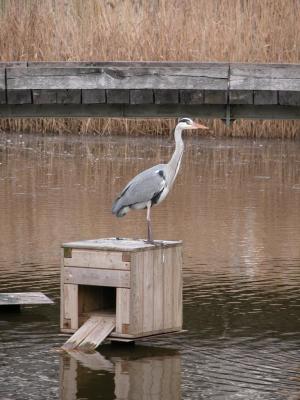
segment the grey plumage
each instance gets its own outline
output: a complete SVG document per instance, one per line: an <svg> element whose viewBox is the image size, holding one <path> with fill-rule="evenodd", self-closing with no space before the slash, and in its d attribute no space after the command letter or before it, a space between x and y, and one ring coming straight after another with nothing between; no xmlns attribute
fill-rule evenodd
<svg viewBox="0 0 300 400"><path fill-rule="evenodd" d="M112 213L119 217L124 216L130 210L127 208L138 209L146 208L149 200L155 204L157 203L156 199L162 192L166 186L166 180L163 171L165 170L166 164L159 164L148 169L140 173L129 182L115 201L112 208Z"/></svg>
<svg viewBox="0 0 300 400"><path fill-rule="evenodd" d="M151 207L155 204L159 204L168 194L172 187L180 167L184 146L182 139L182 131L185 129L207 129L205 126L194 123L190 118L183 118L179 120L174 132L175 142L175 150L170 161L166 164L158 164L140 173L131 180L125 187L113 204L112 209L112 213L119 217L126 215L130 209L142 209L147 208L148 236L148 241L152 242L152 236L150 214Z"/></svg>

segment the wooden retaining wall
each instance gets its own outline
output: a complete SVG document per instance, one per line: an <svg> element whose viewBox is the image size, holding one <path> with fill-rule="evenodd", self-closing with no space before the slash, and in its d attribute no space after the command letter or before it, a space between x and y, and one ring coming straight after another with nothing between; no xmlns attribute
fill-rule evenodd
<svg viewBox="0 0 300 400"><path fill-rule="evenodd" d="M300 115L300 64L248 64L224 63L167 62L0 62L0 117L175 117L186 115L205 118L221 118L228 122L237 118L260 119L298 119Z"/></svg>

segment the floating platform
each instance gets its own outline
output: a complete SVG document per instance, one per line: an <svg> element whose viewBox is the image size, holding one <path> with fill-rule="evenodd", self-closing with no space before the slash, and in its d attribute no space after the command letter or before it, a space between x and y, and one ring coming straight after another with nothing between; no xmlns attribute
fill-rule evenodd
<svg viewBox="0 0 300 400"><path fill-rule="evenodd" d="M53 301L47 297L47 296L40 292L20 292L16 293L0 293L0 310L3 311L20 310L20 307L24 305L32 305L49 304L53 304Z"/></svg>
<svg viewBox="0 0 300 400"><path fill-rule="evenodd" d="M64 346L68 350L77 348L87 352L94 349L106 339L130 342L140 338L165 333L182 332L182 241L157 241L153 244L140 239L105 238L101 239L81 241L63 244L62 253L61 288L61 331L67 333L75 333Z"/></svg>

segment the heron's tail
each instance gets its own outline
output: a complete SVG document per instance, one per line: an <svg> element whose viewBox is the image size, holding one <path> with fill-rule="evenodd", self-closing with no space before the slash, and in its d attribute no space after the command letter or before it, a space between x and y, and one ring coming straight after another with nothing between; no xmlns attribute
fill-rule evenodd
<svg viewBox="0 0 300 400"><path fill-rule="evenodd" d="M130 208L128 206L124 206L120 200L122 199L118 198L114 203L112 207L112 213L118 217L122 217L126 215L128 212Z"/></svg>

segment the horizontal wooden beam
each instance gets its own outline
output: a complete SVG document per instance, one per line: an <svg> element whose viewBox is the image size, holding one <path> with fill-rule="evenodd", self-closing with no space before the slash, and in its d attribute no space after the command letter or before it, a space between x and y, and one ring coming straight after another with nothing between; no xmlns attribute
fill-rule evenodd
<svg viewBox="0 0 300 400"><path fill-rule="evenodd" d="M208 118L225 118L226 114L226 105L205 105L163 104L162 105L156 104L134 105L130 104L126 105L122 104L66 104L63 107L58 104L24 104L20 105L4 104L0 106L0 118L18 118L53 117L102 117L137 118L157 118L180 117L183 115L190 115L191 117Z"/></svg>
<svg viewBox="0 0 300 400"><path fill-rule="evenodd" d="M77 62L0 62L0 117L6 118L13 117L155 117L176 117L186 115L203 118L229 118L280 119L291 118L299 119L298 107L300 107L300 64L201 63L197 62L109 62L86 61Z"/></svg>
<svg viewBox="0 0 300 400"><path fill-rule="evenodd" d="M300 91L300 64L231 64L230 69L230 75L229 77L231 90L270 90L274 91L283 90L285 91L294 90Z"/></svg>
<svg viewBox="0 0 300 400"><path fill-rule="evenodd" d="M128 271L115 270L103 269L90 268L72 267L64 267L64 276L63 278L65 283L69 284L99 286L111 287L115 287L130 288L130 272Z"/></svg>
<svg viewBox="0 0 300 400"><path fill-rule="evenodd" d="M179 65L173 66L136 66L133 62L131 66L121 67L117 66L95 67L40 67L6 68L7 82L7 89L21 90L28 89L116 89L159 89L170 90L189 89L226 90L228 77L228 64L206 64L196 67L192 65L188 67Z"/></svg>

